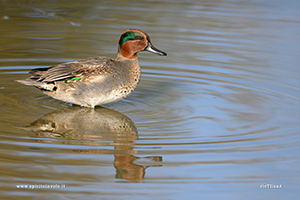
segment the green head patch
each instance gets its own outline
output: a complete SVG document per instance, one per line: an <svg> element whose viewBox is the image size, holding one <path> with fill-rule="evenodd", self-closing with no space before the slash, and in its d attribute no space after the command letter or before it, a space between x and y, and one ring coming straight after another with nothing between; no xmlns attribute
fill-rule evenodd
<svg viewBox="0 0 300 200"><path fill-rule="evenodd" d="M124 43L130 40L142 40L144 39L144 35L142 33L134 31L130 31L125 33L121 36L121 37L119 41L119 47L121 48Z"/></svg>

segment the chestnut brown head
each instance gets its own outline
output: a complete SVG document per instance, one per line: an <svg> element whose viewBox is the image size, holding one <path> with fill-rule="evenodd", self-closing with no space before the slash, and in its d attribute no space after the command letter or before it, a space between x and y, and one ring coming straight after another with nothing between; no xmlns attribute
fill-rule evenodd
<svg viewBox="0 0 300 200"><path fill-rule="evenodd" d="M120 37L118 45L120 55L121 53L123 57L124 57L128 59L135 59L137 55L138 52L143 51L147 51L163 56L164 56L168 55L164 52L157 49L153 46L147 33L144 32L138 29L129 29L124 32Z"/></svg>

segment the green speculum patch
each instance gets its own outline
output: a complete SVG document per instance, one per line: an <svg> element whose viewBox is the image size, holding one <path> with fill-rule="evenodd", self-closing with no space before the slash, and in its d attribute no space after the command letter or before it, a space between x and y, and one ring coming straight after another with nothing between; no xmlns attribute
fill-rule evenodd
<svg viewBox="0 0 300 200"><path fill-rule="evenodd" d="M80 77L72 77L71 80L80 79L82 78Z"/></svg>
<svg viewBox="0 0 300 200"><path fill-rule="evenodd" d="M76 82L76 80L81 79L81 77L72 77L72 78L64 80L65 83L69 83Z"/></svg>
<svg viewBox="0 0 300 200"><path fill-rule="evenodd" d="M130 40L140 40L144 38L142 34L138 32L134 32L130 31L131 32L126 32L125 35L124 33L120 39L119 44L120 49L124 43ZM139 36L141 37L138 37Z"/></svg>

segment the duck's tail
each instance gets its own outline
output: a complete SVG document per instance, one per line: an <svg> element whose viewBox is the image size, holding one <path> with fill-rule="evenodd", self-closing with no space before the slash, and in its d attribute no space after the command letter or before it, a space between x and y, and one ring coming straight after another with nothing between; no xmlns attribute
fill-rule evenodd
<svg viewBox="0 0 300 200"><path fill-rule="evenodd" d="M18 82L25 85L33 86L38 87L36 88L46 91L44 90L49 91L53 91L55 87L56 86L52 83L41 82L33 79L27 78L29 79L19 80L15 80Z"/></svg>
<svg viewBox="0 0 300 200"><path fill-rule="evenodd" d="M14 80L22 84L32 86L36 86L41 85L44 83L35 80L29 79L26 79L22 80Z"/></svg>

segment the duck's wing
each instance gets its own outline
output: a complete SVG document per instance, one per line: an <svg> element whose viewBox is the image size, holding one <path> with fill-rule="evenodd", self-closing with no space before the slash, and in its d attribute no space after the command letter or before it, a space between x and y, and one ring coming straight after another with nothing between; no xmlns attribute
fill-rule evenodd
<svg viewBox="0 0 300 200"><path fill-rule="evenodd" d="M89 58L85 60L76 61L57 65L47 68L39 68L31 70L30 73L33 74L32 80L33 79L37 79L37 81L44 82L50 82L68 79L70 78L79 77L85 76L93 74L103 74L114 73L110 71L110 66L112 65L113 61L112 59L103 57L97 57L95 58Z"/></svg>

